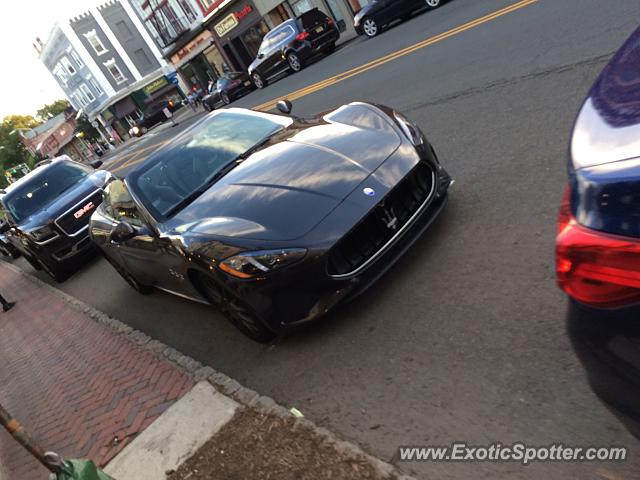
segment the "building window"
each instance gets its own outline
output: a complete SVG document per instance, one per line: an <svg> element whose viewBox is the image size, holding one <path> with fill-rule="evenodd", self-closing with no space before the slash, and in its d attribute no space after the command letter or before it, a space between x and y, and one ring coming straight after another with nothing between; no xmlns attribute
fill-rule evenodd
<svg viewBox="0 0 640 480"><path fill-rule="evenodd" d="M100 86L96 80L92 77L90 77L89 80L90 85L92 86L95 91L96 91L97 95L101 95L103 92L102 88Z"/></svg>
<svg viewBox="0 0 640 480"><path fill-rule="evenodd" d="M86 84L81 84L80 86L80 90L88 101L90 103L94 101L95 97L91 91Z"/></svg>
<svg viewBox="0 0 640 480"><path fill-rule="evenodd" d="M84 34L85 37L93 48L97 55L101 55L107 52L107 50L97 35L95 30L92 30Z"/></svg>
<svg viewBox="0 0 640 480"><path fill-rule="evenodd" d="M84 107L85 107L90 103L81 90L76 90L74 96L79 100L81 105Z"/></svg>
<svg viewBox="0 0 640 480"><path fill-rule="evenodd" d="M64 57L62 57L60 61L60 62L64 68L69 74L69 75L73 75L77 72L75 68L71 63L68 58Z"/></svg>
<svg viewBox="0 0 640 480"><path fill-rule="evenodd" d="M69 75L67 71L64 69L60 63L57 63L54 68L52 72L62 83L66 84L68 79L69 79Z"/></svg>
<svg viewBox="0 0 640 480"><path fill-rule="evenodd" d="M122 83L126 81L126 79L117 65L114 58L112 58L103 64L109 71L114 79L118 84Z"/></svg>
<svg viewBox="0 0 640 480"><path fill-rule="evenodd" d="M115 25L120 36L125 40L129 39L133 36L131 31L129 27L124 20L119 20Z"/></svg>
<svg viewBox="0 0 640 480"><path fill-rule="evenodd" d="M72 58L79 68L83 67L85 65L84 64L75 50L71 50L70 53L71 58Z"/></svg>

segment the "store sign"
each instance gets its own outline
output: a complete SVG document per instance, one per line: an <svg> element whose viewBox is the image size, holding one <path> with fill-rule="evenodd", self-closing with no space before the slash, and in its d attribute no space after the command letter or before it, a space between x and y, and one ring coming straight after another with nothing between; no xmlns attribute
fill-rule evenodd
<svg viewBox="0 0 640 480"><path fill-rule="evenodd" d="M154 92L167 85L168 83L167 79L164 76L157 79L143 88L142 90L143 90L145 94L150 95Z"/></svg>
<svg viewBox="0 0 640 480"><path fill-rule="evenodd" d="M174 65L200 47L203 49L207 44L208 45L213 38L213 34L209 30L205 30L171 57L171 60ZM202 44L206 42L206 45Z"/></svg>
<svg viewBox="0 0 640 480"><path fill-rule="evenodd" d="M215 30L219 37L223 37L236 27L239 23L239 21L243 19L253 11L253 7L250 5L246 5L240 10L236 12L231 13L225 17L218 23L214 27Z"/></svg>
<svg viewBox="0 0 640 480"><path fill-rule="evenodd" d="M223 37L224 36L236 27L238 26L239 22L236 17L235 13L230 13L221 21L214 26L214 28L219 37Z"/></svg>

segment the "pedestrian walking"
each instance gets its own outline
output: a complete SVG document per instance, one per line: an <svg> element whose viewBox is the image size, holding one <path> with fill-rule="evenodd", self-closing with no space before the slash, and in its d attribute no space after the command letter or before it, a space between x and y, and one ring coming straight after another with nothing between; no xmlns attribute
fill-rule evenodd
<svg viewBox="0 0 640 480"><path fill-rule="evenodd" d="M5 298L0 295L0 302L2 305L3 311L6 312L12 308L15 304L15 302L8 302Z"/></svg>
<svg viewBox="0 0 640 480"><path fill-rule="evenodd" d="M195 101L195 96L193 93L189 93L189 94L187 97L188 102L194 112L197 108Z"/></svg>

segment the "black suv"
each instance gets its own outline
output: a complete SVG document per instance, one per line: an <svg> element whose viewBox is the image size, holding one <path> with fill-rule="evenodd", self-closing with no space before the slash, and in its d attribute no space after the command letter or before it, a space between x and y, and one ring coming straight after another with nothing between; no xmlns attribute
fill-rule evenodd
<svg viewBox="0 0 640 480"><path fill-rule="evenodd" d="M285 21L266 34L259 49L257 58L252 62L248 69L249 74L256 87L261 88L267 85L268 81L289 70L296 72L301 70L309 59L319 53L331 53L335 48L335 44L340 34L332 19L315 7L292 20Z"/></svg>
<svg viewBox="0 0 640 480"><path fill-rule="evenodd" d="M167 109L173 114L177 108L172 100L160 100L152 103L147 106L144 112L133 127L129 131L129 135L138 137L144 134L150 129L157 124L166 121L168 118L165 113L165 109Z"/></svg>
<svg viewBox="0 0 640 480"><path fill-rule="evenodd" d="M0 200L0 205L8 221L0 226L0 234L7 233L10 229L14 244L34 268L44 270L57 281L63 281L85 255L95 250L88 235L88 225L91 214L102 201L103 188L114 178L109 172L93 169L99 167L103 162L97 161L88 166L72 161L68 156L61 156L39 167L6 188Z"/></svg>

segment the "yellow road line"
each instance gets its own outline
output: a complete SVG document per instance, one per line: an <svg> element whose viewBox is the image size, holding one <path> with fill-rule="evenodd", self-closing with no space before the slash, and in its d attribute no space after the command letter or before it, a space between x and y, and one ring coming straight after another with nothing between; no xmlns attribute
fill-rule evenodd
<svg viewBox="0 0 640 480"><path fill-rule="evenodd" d="M336 75L308 86L304 87L289 94L269 101L252 108L256 110L270 110L274 108L277 101L284 99L295 100L330 86L404 56L458 34L500 17L516 11L534 3L538 2L538 0L522 0L518 2L437 35L421 41L417 43Z"/></svg>
<svg viewBox="0 0 640 480"><path fill-rule="evenodd" d="M131 166L145 160L150 155L162 147L170 141L165 139L165 141L146 147L137 152L133 157L117 167L111 170L111 171L115 172L127 167ZM154 149L150 154L141 158L137 158L146 151L153 148Z"/></svg>

